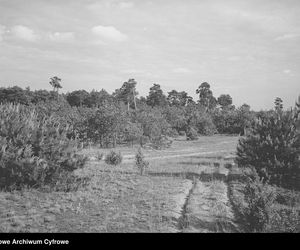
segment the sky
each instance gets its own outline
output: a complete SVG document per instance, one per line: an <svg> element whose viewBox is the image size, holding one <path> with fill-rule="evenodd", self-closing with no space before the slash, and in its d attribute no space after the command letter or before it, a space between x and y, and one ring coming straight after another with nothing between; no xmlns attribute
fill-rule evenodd
<svg viewBox="0 0 300 250"><path fill-rule="evenodd" d="M88 91L106 89L110 94L130 78L136 79L138 93L143 96L148 95L150 87L155 83L159 84L165 93L174 89L187 92L197 100L196 89L203 82L209 82L215 98L222 94L230 94L236 107L246 102L255 110L268 109L274 107L274 99L278 96L282 98L286 108L293 106L300 92L300 0L294 0L76 0L0 0L0 87L17 85L24 88L28 86L32 89L51 89L49 82L50 77L57 76L62 79L63 92L84 89Z"/></svg>

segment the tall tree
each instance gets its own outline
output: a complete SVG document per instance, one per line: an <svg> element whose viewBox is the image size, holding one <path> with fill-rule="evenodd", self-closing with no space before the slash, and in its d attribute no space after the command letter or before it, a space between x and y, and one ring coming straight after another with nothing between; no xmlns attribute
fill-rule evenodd
<svg viewBox="0 0 300 250"><path fill-rule="evenodd" d="M168 92L168 96L167 99L170 105L173 106L185 106L189 103L193 102L193 98L189 96L188 95L185 91L178 92L175 90L170 91L172 92Z"/></svg>
<svg viewBox="0 0 300 250"><path fill-rule="evenodd" d="M149 95L147 97L147 104L152 107L157 106L165 106L167 104L167 100L165 95L163 93L159 84L155 84L155 82L152 87L150 89Z"/></svg>
<svg viewBox="0 0 300 250"><path fill-rule="evenodd" d="M201 105L205 107L206 111L210 109L212 109L216 106L217 102L216 98L214 97L212 92L210 88L210 86L207 82L203 82L198 88L196 91L197 94L199 94L199 101L198 101Z"/></svg>
<svg viewBox="0 0 300 250"><path fill-rule="evenodd" d="M123 83L122 87L120 89L116 89L114 93L113 94L117 99L124 102L127 105L128 111L131 103L135 104L134 105L134 108L137 109L136 102L136 97L138 93L136 90L137 81L136 83L135 79L129 79L128 81Z"/></svg>
<svg viewBox="0 0 300 250"><path fill-rule="evenodd" d="M220 105L222 109L223 109L230 106L231 104L232 106L232 97L228 94L221 94L218 98L217 100L219 105Z"/></svg>
<svg viewBox="0 0 300 250"><path fill-rule="evenodd" d="M61 83L61 79L56 76L55 76L51 78L50 77L50 82L49 82L51 86L52 86L54 91L56 90L58 93L58 89L61 88L62 88Z"/></svg>
<svg viewBox="0 0 300 250"><path fill-rule="evenodd" d="M277 97L274 102L275 106L275 110L278 111L282 110L283 108L283 102L281 98Z"/></svg>

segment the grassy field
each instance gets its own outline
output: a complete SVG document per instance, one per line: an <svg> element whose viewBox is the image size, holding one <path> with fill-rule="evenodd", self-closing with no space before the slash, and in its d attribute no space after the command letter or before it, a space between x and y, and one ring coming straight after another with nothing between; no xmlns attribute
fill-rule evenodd
<svg viewBox="0 0 300 250"><path fill-rule="evenodd" d="M120 147L114 150L121 152L124 158L122 163L117 166L108 165L102 160L97 160L97 154L101 153L106 154L111 150L94 148L86 149L83 153L91 158L84 168L76 171L77 177L84 177L89 180L85 186L80 187L77 191L67 192L49 192L41 190L26 190L0 193L0 232L239 232L240 228L234 216L228 196L228 187L224 181L228 174L228 169L223 167L225 162L232 164L238 137L228 136L212 136L210 137L202 137L196 141L175 140L170 148L163 150L143 150L146 160L150 162L148 174L141 176L134 162L134 157L137 151L137 147Z"/></svg>

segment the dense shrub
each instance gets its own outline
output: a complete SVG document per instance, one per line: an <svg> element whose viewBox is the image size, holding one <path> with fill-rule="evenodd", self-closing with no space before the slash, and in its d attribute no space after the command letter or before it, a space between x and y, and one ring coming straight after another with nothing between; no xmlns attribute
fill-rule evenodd
<svg viewBox="0 0 300 250"><path fill-rule="evenodd" d="M234 185L230 184L230 195L240 220L243 224L245 232L300 232L300 212L297 208L299 200L299 194L286 189L280 188L266 184L261 180L254 169L246 169L243 172L244 180L245 184L240 187L240 191L243 193L242 197L237 194L237 187L234 188ZM235 189L235 195L231 192Z"/></svg>
<svg viewBox="0 0 300 250"><path fill-rule="evenodd" d="M171 129L171 127L166 120L161 111L157 108L152 108L146 107L143 109L141 109L137 111L135 119L135 122L141 124L141 125L143 132L143 136L147 136L150 140L151 141L156 140L162 136L167 135Z"/></svg>
<svg viewBox="0 0 300 250"><path fill-rule="evenodd" d="M173 141L168 138L165 136L158 136L160 137L153 138L151 143L151 147L155 149L161 150L162 149L169 148L172 144Z"/></svg>
<svg viewBox="0 0 300 250"><path fill-rule="evenodd" d="M172 128L174 130L178 132L181 130L184 130L186 126L185 109L184 107L167 106L163 108L162 113L168 123Z"/></svg>
<svg viewBox="0 0 300 250"><path fill-rule="evenodd" d="M299 233L300 231L300 213L298 209L294 208L289 208L291 209L282 209L278 210L278 211L274 210L271 216L269 225L268 225L266 230L267 232L278 233L278 232L285 233Z"/></svg>
<svg viewBox="0 0 300 250"><path fill-rule="evenodd" d="M31 101L32 97L32 96L29 90L24 90L21 88L17 86L15 86L13 87L3 88L2 86L0 89L0 103L16 103L25 105L29 105Z"/></svg>
<svg viewBox="0 0 300 250"><path fill-rule="evenodd" d="M124 125L128 123L128 118L125 111L121 109L118 105L107 105L96 109L91 115L87 117L85 125L87 132L87 137L95 143L99 143L103 147L108 147L111 145L116 146L118 136L120 135L121 131L124 131Z"/></svg>
<svg viewBox="0 0 300 250"><path fill-rule="evenodd" d="M217 131L212 119L208 114L201 116L198 120L196 124L197 132L202 135L211 135L216 133Z"/></svg>
<svg viewBox="0 0 300 250"><path fill-rule="evenodd" d="M265 180L277 185L290 188L300 189L300 135L296 127L299 120L299 110L287 111L278 110L271 113L260 116L258 118L252 125L252 127L245 138L240 139L237 151L237 162L239 166L253 166L256 170L259 176Z"/></svg>
<svg viewBox="0 0 300 250"><path fill-rule="evenodd" d="M184 131L179 131L179 135L182 136L186 136L186 132Z"/></svg>
<svg viewBox="0 0 300 250"><path fill-rule="evenodd" d="M192 127L190 128L188 128L186 132L186 136L187 140L197 140L198 138L198 134L196 130Z"/></svg>
<svg viewBox="0 0 300 250"><path fill-rule="evenodd" d="M245 104L236 109L234 108L217 109L215 110L211 113L212 118L218 133L225 134L244 134L245 129L249 128L251 125L251 123L254 119L254 113L250 111L250 107Z"/></svg>
<svg viewBox="0 0 300 250"><path fill-rule="evenodd" d="M179 135L178 131L175 129L171 129L168 133L167 135L174 138L178 137Z"/></svg>
<svg viewBox="0 0 300 250"><path fill-rule="evenodd" d="M61 125L55 118L46 116L39 116L36 111L32 110L28 107L19 105L8 104L0 105L0 175L1 179L0 188L8 188L12 187L19 188L25 185L30 186L36 186L51 185L56 182L59 177L61 172L70 172L84 165L86 158L76 154L77 146L76 141L68 139L69 126Z"/></svg>
<svg viewBox="0 0 300 250"><path fill-rule="evenodd" d="M115 151L111 151L107 156L106 154L105 161L106 163L110 165L117 165L121 163L122 161L122 157L121 152L117 153Z"/></svg>
<svg viewBox="0 0 300 250"><path fill-rule="evenodd" d="M249 179L245 187L244 191L246 206L242 209L242 213L246 223L246 226L250 232L260 232L265 231L270 221L271 217L272 210L271 206L276 198L276 194L275 190L271 186L267 185L260 181L258 177L253 178L255 179Z"/></svg>
<svg viewBox="0 0 300 250"><path fill-rule="evenodd" d="M123 138L123 140L127 142L127 143L131 143L132 146L135 141L140 141L141 138L143 134L143 131L140 124L129 122L126 123L128 124L124 124L124 128L123 126L120 132L122 133L120 133Z"/></svg>

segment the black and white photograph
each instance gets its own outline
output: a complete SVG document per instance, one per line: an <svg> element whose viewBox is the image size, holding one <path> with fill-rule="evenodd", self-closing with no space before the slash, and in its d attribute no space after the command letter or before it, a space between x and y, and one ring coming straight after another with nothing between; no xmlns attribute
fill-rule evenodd
<svg viewBox="0 0 300 250"><path fill-rule="evenodd" d="M5 245L66 245L71 244L66 234L143 233L196 233L204 235L215 233L249 234L274 233L300 233L300 0L0 0L0 248ZM48 237L44 236L33 240L28 237L40 234L60 235ZM25 237L9 237L24 233Z"/></svg>

